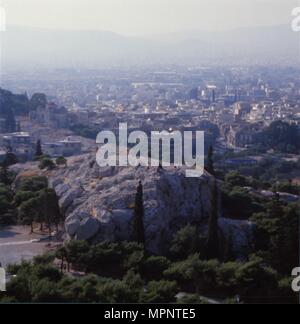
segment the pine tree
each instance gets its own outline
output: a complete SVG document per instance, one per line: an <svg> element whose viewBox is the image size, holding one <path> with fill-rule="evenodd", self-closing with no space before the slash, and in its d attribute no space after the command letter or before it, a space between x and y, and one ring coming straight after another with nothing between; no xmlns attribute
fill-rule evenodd
<svg viewBox="0 0 300 324"><path fill-rule="evenodd" d="M139 182L135 199L134 220L134 224L133 228L134 232L134 238L136 242L144 244L145 242L144 221L144 214L143 193L143 187L141 182Z"/></svg>
<svg viewBox="0 0 300 324"><path fill-rule="evenodd" d="M213 148L213 147L211 144L208 151L207 161L207 165L206 169L211 175L215 175L214 165L213 158L214 153Z"/></svg>
<svg viewBox="0 0 300 324"><path fill-rule="evenodd" d="M36 157L41 157L43 154L41 144L41 142L42 141L38 140L36 146L35 158Z"/></svg>
<svg viewBox="0 0 300 324"><path fill-rule="evenodd" d="M208 226L208 232L207 245L206 249L207 259L218 259L220 256L219 246L218 215L218 192L217 181L215 180L212 188L211 209Z"/></svg>
<svg viewBox="0 0 300 324"><path fill-rule="evenodd" d="M7 152L4 159L2 164L6 166L7 168L13 165L18 163L18 161L17 157L13 152L11 147L8 147Z"/></svg>

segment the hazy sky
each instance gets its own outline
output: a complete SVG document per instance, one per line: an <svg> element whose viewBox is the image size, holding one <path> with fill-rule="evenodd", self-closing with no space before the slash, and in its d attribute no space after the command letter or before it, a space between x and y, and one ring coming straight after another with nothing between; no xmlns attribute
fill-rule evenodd
<svg viewBox="0 0 300 324"><path fill-rule="evenodd" d="M292 8L298 5L300 1L296 0L0 0L0 4L6 9L7 24L64 29L75 29L106 30L128 35L136 35L166 33L184 30L206 30L229 29L239 27L263 25L272 25L290 23Z"/></svg>

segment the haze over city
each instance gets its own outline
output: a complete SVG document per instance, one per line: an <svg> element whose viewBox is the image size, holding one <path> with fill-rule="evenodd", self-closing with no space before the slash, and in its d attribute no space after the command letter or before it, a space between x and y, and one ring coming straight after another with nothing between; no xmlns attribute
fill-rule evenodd
<svg viewBox="0 0 300 324"><path fill-rule="evenodd" d="M297 5L297 1L267 0L243 1L231 0L215 1L181 0L145 1L129 0L73 1L65 0L43 1L31 0L23 1L13 0L7 1L3 0L2 5L6 11L7 31L1 34L2 66L24 68L52 67L91 68L99 67L162 64L211 64L215 65L238 64L268 64L293 65L299 63L299 39L297 34L291 30L292 9Z"/></svg>
<svg viewBox="0 0 300 324"><path fill-rule="evenodd" d="M13 25L72 30L88 30L109 31L125 35L147 35L168 33L186 30L222 30L246 27L287 24L290 22L291 9L297 5L297 0L221 0L148 0L144 1L136 0L58 0L49 1L29 0L2 0L1 5L6 9L8 24Z"/></svg>

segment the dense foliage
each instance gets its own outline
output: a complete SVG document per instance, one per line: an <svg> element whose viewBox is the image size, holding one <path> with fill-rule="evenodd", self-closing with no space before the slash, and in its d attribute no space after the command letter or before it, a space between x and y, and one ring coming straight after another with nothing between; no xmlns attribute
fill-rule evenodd
<svg viewBox="0 0 300 324"><path fill-rule="evenodd" d="M48 188L48 180L44 177L25 177L20 180L16 186L11 186L14 178L10 173L7 174L8 181L4 182L0 180L0 224L10 225L13 224L18 224L29 225L32 227L34 222L47 224L50 231L52 225L58 226L63 219L58 206L58 199L54 190Z"/></svg>
<svg viewBox="0 0 300 324"><path fill-rule="evenodd" d="M219 242L218 229L218 204L219 198L218 181L214 182L211 198L211 202L214 207L208 217L208 233L204 233L198 225L189 224L178 231L170 243L168 252L165 256L150 255L144 247L143 224L144 211L143 202L143 189L140 183L137 191L135 205L135 222L136 242L102 243L92 245L83 241L71 241L64 244L54 252L36 258L31 262L24 262L20 265L11 265L8 270L13 276L8 284L6 294L1 297L0 302L86 302L113 303L208 303L212 298L215 302L242 303L297 303L297 295L291 291L291 269L297 265L299 253L299 221L298 204L282 202L277 195L271 201L248 193L247 186L261 185L252 179L236 173L230 173L224 176L221 201L225 217L250 219L256 224L255 245L251 254L243 261L236 262L230 250L230 245L224 246ZM33 226L34 222L47 225L50 231L53 225L57 226L62 220L55 191L48 189L48 180L44 177L22 177L12 185L13 177L5 168L6 175L1 178L0 189L0 223L19 223ZM278 188L296 190L290 182L275 184ZM65 162L61 158L57 165Z"/></svg>
<svg viewBox="0 0 300 324"><path fill-rule="evenodd" d="M15 120L15 116L27 116L30 111L34 111L41 106L42 108L46 107L47 102L46 95L41 93L33 94L33 96L29 99L26 93L24 94L14 94L11 92L0 88L0 117L6 119L6 124L5 122L7 132L19 131L19 128Z"/></svg>
<svg viewBox="0 0 300 324"><path fill-rule="evenodd" d="M99 132L99 130L97 127L87 126L79 124L78 124L71 126L70 130L76 134L76 135L88 138L95 140Z"/></svg>
<svg viewBox="0 0 300 324"><path fill-rule="evenodd" d="M62 270L68 268L68 264L72 264L72 268L77 271L85 271L85 275L80 278L68 275L52 264L56 255L51 254L35 258L34 262L30 263L25 262L18 266L11 266L8 271L16 276L8 283L8 291L1 301L24 302L95 302L108 303L141 302L146 303L195 302L204 303L207 297L225 301L228 297L233 302L236 295L245 303L261 302L265 303L272 302L290 303L297 302L297 296L291 293L289 276L283 276L266 264L262 257L253 255L246 263L228 262L222 263L217 260L208 260L202 259L200 254L196 253L177 261L163 257L149 256L144 253L143 246L136 243L109 243L105 242L94 246L90 246L84 242L77 241L67 244L56 252L57 260L60 260ZM184 300L175 298L180 291L185 291Z"/></svg>
<svg viewBox="0 0 300 324"><path fill-rule="evenodd" d="M285 122L281 121L275 121L265 130L264 139L265 143L271 148L281 152L288 153L299 153L300 147L300 134L297 126L293 124L289 124Z"/></svg>

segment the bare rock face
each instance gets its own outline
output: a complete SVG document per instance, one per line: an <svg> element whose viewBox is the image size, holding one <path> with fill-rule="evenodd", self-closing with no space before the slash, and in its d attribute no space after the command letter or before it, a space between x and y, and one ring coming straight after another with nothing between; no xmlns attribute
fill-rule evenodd
<svg viewBox="0 0 300 324"><path fill-rule="evenodd" d="M76 232L76 239L79 240L87 240L90 238L95 236L98 232L100 225L96 218L89 217L84 220L80 222L80 226L78 228Z"/></svg>
<svg viewBox="0 0 300 324"><path fill-rule="evenodd" d="M132 227L134 212L134 205L136 190L139 181L142 181L144 192L144 198L145 216L144 220L146 243L146 249L155 254L160 254L165 252L175 233L187 223L205 225L211 208L211 187L213 180L209 174L205 174L200 178L186 178L184 169L169 168L163 169L141 167L133 168L126 168L114 167L100 168L95 162L95 156L86 155L71 159L67 168L62 168L52 171L50 177L52 186L58 194L60 206L67 216L66 223L66 231L70 238L81 240L88 240L92 242L97 242L105 240L113 241L124 240L131 240L133 235ZM226 226L220 221L220 225L227 229L230 224L226 221Z"/></svg>

